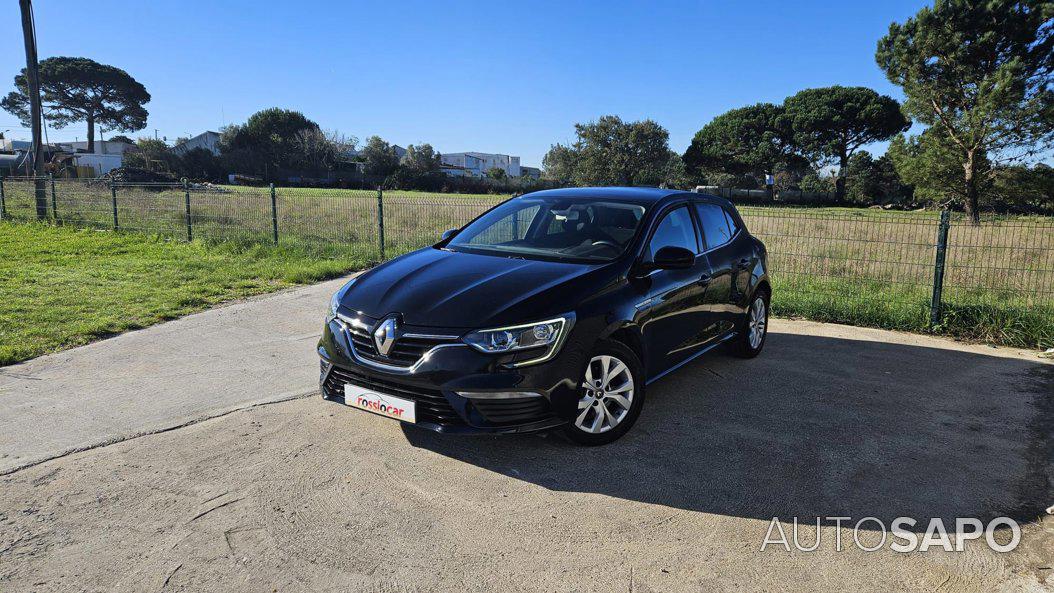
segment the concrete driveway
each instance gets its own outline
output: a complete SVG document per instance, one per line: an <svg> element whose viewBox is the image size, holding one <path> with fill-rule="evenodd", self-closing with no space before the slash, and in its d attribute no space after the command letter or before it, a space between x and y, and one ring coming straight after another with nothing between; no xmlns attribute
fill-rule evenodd
<svg viewBox="0 0 1054 593"><path fill-rule="evenodd" d="M306 395L317 391L318 361L315 349L330 296L348 279L345 278L246 300L17 365L0 368L0 474L64 454L167 429L251 405Z"/></svg>
<svg viewBox="0 0 1054 593"><path fill-rule="evenodd" d="M1054 366L1027 352L971 346L928 337L777 319L764 355L750 362L719 355L699 360L651 387L641 421L625 439L603 448L576 448L557 436L445 437L300 394L313 392L317 369L312 348L331 283L237 304L0 371L0 444L7 474L0 479L0 590L66 591L262 590L363 591L495 590L704 591L862 590L879 591L1040 591L1054 585L1054 527L1043 511L1054 502ZM930 518L991 517L1009 515L1026 526L1016 551L999 555L980 543L961 552L864 552L852 545L853 531L827 517L914 517L923 527ZM775 516L788 531L798 516L800 542L813 542L820 517L820 546L812 553L761 545ZM859 534L866 546L876 544L881 532L865 526Z"/></svg>

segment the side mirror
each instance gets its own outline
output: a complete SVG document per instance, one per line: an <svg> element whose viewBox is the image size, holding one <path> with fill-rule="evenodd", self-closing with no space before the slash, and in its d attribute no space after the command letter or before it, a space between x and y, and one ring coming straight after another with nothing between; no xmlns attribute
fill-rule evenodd
<svg viewBox="0 0 1054 593"><path fill-rule="evenodd" d="M667 246L659 249L650 265L651 269L685 269L693 266L695 262L695 255L689 250L682 247L672 246Z"/></svg>
<svg viewBox="0 0 1054 593"><path fill-rule="evenodd" d="M459 231L459 229L448 229L442 233L441 237L441 241L445 241L451 238L456 235Z"/></svg>

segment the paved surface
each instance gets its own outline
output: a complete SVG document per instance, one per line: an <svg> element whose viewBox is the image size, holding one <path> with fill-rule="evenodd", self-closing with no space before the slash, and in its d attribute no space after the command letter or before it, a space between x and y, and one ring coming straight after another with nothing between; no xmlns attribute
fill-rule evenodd
<svg viewBox="0 0 1054 593"><path fill-rule="evenodd" d="M0 474L69 452L173 427L249 405L309 394L318 383L317 357L314 351L330 295L346 280L337 280L243 301L17 365L0 368Z"/></svg>
<svg viewBox="0 0 1054 593"><path fill-rule="evenodd" d="M652 386L640 422L626 438L603 448L576 448L557 436L455 437L436 435L311 397L252 407L189 425L59 457L0 477L0 591L285 591L483 591L487 590L710 591L1042 591L1054 588L1054 527L1042 510L1053 503L1054 366L1031 354L882 331L776 320L764 355L750 362L717 355L700 360ZM9 468L75 448L177 426L238 407L302 393L315 385L314 337L331 283L227 307L9 369L0 398L0 433ZM852 544L852 532L823 517L931 518L990 517L1008 514L1026 524L1021 545L1013 554L995 554L980 544L959 552L861 552ZM810 524L821 516L820 547L812 553L760 547L775 515L790 535L792 516ZM876 545L880 534L864 528L861 543ZM798 532L802 544L815 539L815 526ZM230 357L235 344L247 358Z"/></svg>

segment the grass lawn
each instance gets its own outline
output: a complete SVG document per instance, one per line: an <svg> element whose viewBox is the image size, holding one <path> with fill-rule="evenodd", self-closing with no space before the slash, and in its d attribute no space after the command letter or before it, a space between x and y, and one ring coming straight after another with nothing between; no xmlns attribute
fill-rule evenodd
<svg viewBox="0 0 1054 593"><path fill-rule="evenodd" d="M137 235L42 225L0 222L0 333L0 365L6 365L132 329L139 328L207 308L221 302L336 276L368 265L363 257L334 250L326 253L300 246L241 245L234 243L186 243Z"/></svg>

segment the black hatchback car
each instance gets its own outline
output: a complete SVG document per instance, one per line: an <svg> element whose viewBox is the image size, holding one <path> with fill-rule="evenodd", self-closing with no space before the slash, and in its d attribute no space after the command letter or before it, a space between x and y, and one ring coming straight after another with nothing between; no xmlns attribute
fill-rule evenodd
<svg viewBox="0 0 1054 593"><path fill-rule="evenodd" d="M322 397L442 432L525 432L563 427L570 438L585 445L611 442L629 430L641 412L647 385L718 345L727 344L741 357L755 357L764 347L771 293L764 245L750 234L732 203L714 196L670 190L637 188L577 188L535 192L505 201L458 230L447 231L439 243L388 261L351 280L333 296L319 348Z"/></svg>

